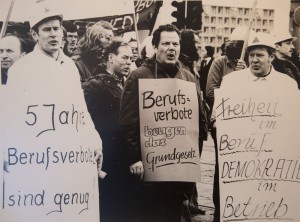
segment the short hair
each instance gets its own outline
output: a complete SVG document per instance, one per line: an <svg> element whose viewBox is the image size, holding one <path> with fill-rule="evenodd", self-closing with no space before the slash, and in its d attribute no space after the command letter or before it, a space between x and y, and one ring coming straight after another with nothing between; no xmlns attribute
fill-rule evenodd
<svg viewBox="0 0 300 222"><path fill-rule="evenodd" d="M93 51L98 51L103 49L100 39L103 38L103 34L102 33L103 29L106 29L113 30L113 27L109 22L101 20L94 24L89 27L86 31L82 38L79 40L78 45L78 46L82 52L83 53L85 53Z"/></svg>
<svg viewBox="0 0 300 222"><path fill-rule="evenodd" d="M77 26L75 25L71 22L67 21L63 21L62 26L65 28L66 32L77 32Z"/></svg>
<svg viewBox="0 0 300 222"><path fill-rule="evenodd" d="M21 37L17 35L10 33L6 34L3 38L8 37L15 37L20 43L20 49L21 53L26 52L27 54L26 49L26 44L25 40Z"/></svg>
<svg viewBox="0 0 300 222"><path fill-rule="evenodd" d="M155 30L153 34L152 43L153 46L157 48L160 41L160 36L161 32L165 31L168 32L176 32L178 35L180 39L180 33L176 26L175 26L171 24L165 24L167 25L162 25L158 27L159 28Z"/></svg>
<svg viewBox="0 0 300 222"><path fill-rule="evenodd" d="M105 61L108 61L108 57L110 53L117 55L119 54L119 51L118 51L120 47L124 46L126 47L130 47L128 43L124 42L121 38L115 38L109 46L105 49L104 56Z"/></svg>
<svg viewBox="0 0 300 222"><path fill-rule="evenodd" d="M42 24L49 21L54 20L59 20L61 26L62 24L62 20L60 16L50 16L52 17L48 17L40 21L32 27L32 31L33 29L38 35L38 27Z"/></svg>
<svg viewBox="0 0 300 222"><path fill-rule="evenodd" d="M214 53L214 47L212 46L205 46L205 48L207 52L207 56L212 57L213 57Z"/></svg>

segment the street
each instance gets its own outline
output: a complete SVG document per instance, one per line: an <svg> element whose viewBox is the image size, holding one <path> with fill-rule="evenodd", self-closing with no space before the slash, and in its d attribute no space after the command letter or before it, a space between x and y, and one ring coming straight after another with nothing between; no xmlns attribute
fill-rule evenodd
<svg viewBox="0 0 300 222"><path fill-rule="evenodd" d="M207 141L204 142L202 154L201 159L201 182L197 182L198 200L199 208L206 211L206 215L197 215L193 216L192 221L193 222L209 222L213 221L214 206L212 198L213 182L214 171L215 163L215 154L213 141L210 135L209 134Z"/></svg>

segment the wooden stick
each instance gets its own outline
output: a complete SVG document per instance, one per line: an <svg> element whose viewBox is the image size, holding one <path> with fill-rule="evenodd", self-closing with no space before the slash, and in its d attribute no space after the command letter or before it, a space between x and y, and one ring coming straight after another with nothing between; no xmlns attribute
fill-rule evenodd
<svg viewBox="0 0 300 222"><path fill-rule="evenodd" d="M246 48L248 47L248 41L250 33L251 28L252 30L253 21L256 16L256 12L257 0L254 0L253 6L252 7L252 11L250 19L250 23L244 38L244 41L242 50L240 58L242 60L244 60Z"/></svg>

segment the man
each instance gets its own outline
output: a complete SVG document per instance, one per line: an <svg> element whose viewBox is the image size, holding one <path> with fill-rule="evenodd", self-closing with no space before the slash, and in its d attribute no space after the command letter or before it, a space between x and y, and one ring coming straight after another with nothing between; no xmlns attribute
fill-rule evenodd
<svg viewBox="0 0 300 222"><path fill-rule="evenodd" d="M253 38L249 40L249 42L247 50L248 54L249 68L231 73L228 77L224 78L221 87L232 86L239 86L242 84L247 84L247 86L258 84L257 82L265 82L269 85L276 87L287 84L292 87L296 86L296 82L290 78L277 71L272 67L272 63L274 59L274 51L276 46L274 44L274 40L271 35L264 33L257 32Z"/></svg>
<svg viewBox="0 0 300 222"><path fill-rule="evenodd" d="M197 34L197 32L191 29L184 29L180 31L180 51L179 60L184 68L193 74L195 75L196 81L199 81L200 77L198 72L195 66L200 57L201 47L200 40ZM188 193L189 197L189 202L188 204L189 210L193 215L196 214L205 214L205 211L201 210L198 206L198 192L197 190L196 183L194 183L191 191ZM201 141L199 145L200 152L200 156L201 154L203 146L203 142ZM199 91L202 91L202 88L200 87Z"/></svg>
<svg viewBox="0 0 300 222"><path fill-rule="evenodd" d="M299 90L300 88L300 73L297 67L291 60L292 53L295 48L293 44L293 42L297 39L296 37L292 37L290 33L288 32L281 32L275 35L275 57L272 64L275 69L276 70L282 73L286 74L292 78L297 82L298 86Z"/></svg>
<svg viewBox="0 0 300 222"><path fill-rule="evenodd" d="M67 34L66 39L66 43L64 48L64 52L67 56L71 57L76 49L77 48L78 36L77 30L77 26L70 22L66 22L63 27L66 29Z"/></svg>
<svg viewBox="0 0 300 222"><path fill-rule="evenodd" d="M248 55L249 68L233 72L225 76L224 77L220 88L225 99L229 95L224 95L225 91L229 92L233 95L243 91L251 90L251 93L255 93L254 98L262 94L271 94L279 89L291 89L297 91L297 85L295 81L286 75L276 71L272 66L272 62L274 59L274 47L275 49L274 41L270 34L258 32L253 37L249 39L247 51ZM218 204L216 209L218 218L217 217L213 218L215 222L221 221L219 213L220 209L220 205ZM238 152L244 152L240 146ZM219 104L215 104L214 107L216 110ZM247 111L241 111L246 116ZM225 161L226 155L221 158ZM263 114L259 110L257 113ZM224 215L224 211L220 213ZM221 166L219 171L222 171ZM278 99L274 97L275 101ZM238 106L237 104L233 110ZM249 127L240 125L242 127ZM259 127L258 130L263 129ZM260 122L255 119L254 121ZM224 206L228 208L228 205ZM221 146L222 141L220 143Z"/></svg>
<svg viewBox="0 0 300 222"><path fill-rule="evenodd" d="M205 46L205 52L203 56L204 57L201 62L200 65L200 70L198 71L200 76L200 84L201 88L203 91L204 95L203 95L205 100L206 98L206 89L208 73L212 64L212 63L214 60L214 47L210 46Z"/></svg>
<svg viewBox="0 0 300 222"><path fill-rule="evenodd" d="M131 173L143 179L144 167L141 159L140 134L139 104L138 95L138 79L174 78L183 79L191 82L195 82L195 77L189 72L182 68L178 60L180 52L180 35L178 30L174 25L167 24L160 27L154 32L152 42L155 54L153 58L146 60L141 67L133 71L128 78L125 85L121 100L120 122L123 138L124 136L127 153L127 157L129 161L129 169ZM157 221L161 222L166 221L178 222L181 221L183 203L186 199L185 194L186 188L192 183L180 182L144 182L144 203L139 210L143 216L142 221ZM203 129L205 119L200 113L200 140L203 140L205 133ZM190 221L189 211L185 217L186 221ZM199 100L199 106L202 106L201 100Z"/></svg>
<svg viewBox="0 0 300 222"><path fill-rule="evenodd" d="M80 82L78 71L73 61L63 53L60 48L62 43L62 32L61 23L63 16L47 7L46 7L35 13L37 14L31 18L30 24L32 37L36 42L36 44L33 51L27 54L21 59L16 62L9 70L9 74L10 78L8 84L11 90L22 92L21 95L30 100L33 98L39 99L41 96L44 100L59 103L62 101L52 97L53 91L60 94L64 104L70 99L76 97L76 101L73 107L80 106L85 114L85 125L94 127L91 120L86 107L83 93ZM98 164L101 165L102 151L102 143L96 131L92 129L89 132L91 137L97 140L97 147L94 151L95 155L95 159L99 160ZM67 137L64 142L71 141ZM34 121L42 121L36 119ZM75 112L73 111L73 117ZM47 130L43 132L48 132Z"/></svg>
<svg viewBox="0 0 300 222"><path fill-rule="evenodd" d="M214 60L209 71L207 79L206 92L206 98L207 102L211 109L212 109L214 102L214 89L220 87L223 77L231 72L246 68L246 63L242 60L240 58L245 38L245 34L247 31L248 27L238 27L232 32L229 41L225 43L225 49L226 51L224 56L219 57Z"/></svg>
<svg viewBox="0 0 300 222"><path fill-rule="evenodd" d="M134 204L131 200L134 196L130 191L131 187L126 185L130 182L131 177L127 169L126 160L124 156L124 143L121 136L119 120L119 114L121 95L124 83L124 77L128 76L130 69L132 54L131 48L128 44L118 40L114 40L106 49L104 56L106 63L106 70L88 79L83 85L86 102L90 113L96 128L103 142L103 152L105 159L102 169L107 175L100 181L100 210L101 222L126 221L133 221L133 214L131 216L129 207Z"/></svg>
<svg viewBox="0 0 300 222"><path fill-rule="evenodd" d="M27 53L24 50L24 41L18 37L14 35L7 35L0 40L0 47L1 67L1 84L4 85L7 83L8 76L7 73L9 68L19 59Z"/></svg>
<svg viewBox="0 0 300 222"><path fill-rule="evenodd" d="M139 57L138 48L138 44L136 39L131 38L128 42L129 46L130 45L132 52L133 56L132 58L131 71L135 70L137 68L136 61Z"/></svg>
<svg viewBox="0 0 300 222"><path fill-rule="evenodd" d="M97 73L99 73L99 66L105 66L104 52L106 48L110 45L114 36L113 30L113 26L109 22L105 21L100 21L87 28L85 33L78 43L78 47L73 56L72 57L79 71L82 84L90 77L94 76Z"/></svg>

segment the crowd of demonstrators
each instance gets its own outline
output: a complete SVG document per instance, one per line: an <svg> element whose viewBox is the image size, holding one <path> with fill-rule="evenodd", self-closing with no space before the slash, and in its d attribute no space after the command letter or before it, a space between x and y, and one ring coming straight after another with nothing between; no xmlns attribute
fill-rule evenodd
<svg viewBox="0 0 300 222"><path fill-rule="evenodd" d="M286 74L292 78L297 82L298 86L299 90L300 88L300 73L298 67L291 61L292 54L295 48L293 44L293 42L297 39L296 37L292 37L290 33L288 31L286 32L282 32L275 34L275 57L272 63L273 67L278 71L282 73Z"/></svg>
<svg viewBox="0 0 300 222"><path fill-rule="evenodd" d="M77 48L73 54L72 58L74 61L79 71L82 83L86 81L89 78L95 75L105 65L104 52L109 45L112 41L114 36L113 30L113 26L108 22L104 21L100 21L92 25L87 29L82 38L78 41Z"/></svg>
<svg viewBox="0 0 300 222"><path fill-rule="evenodd" d="M38 82L32 80L45 69L61 69L70 74L69 84L78 85L82 87L89 113L102 140L104 159L100 182L100 208L101 222L130 221L134 222L143 221L174 222L191 221L191 214L205 213L198 206L197 200L198 196L195 182L143 182L144 167L141 158L139 102L138 97L138 79L177 78L196 83L199 105L199 150L201 155L203 143L207 136L207 116L211 116L214 103L214 89L232 84L255 84L253 80L259 78L266 80L266 84L272 84L279 79L283 85L294 87L296 83L300 89L300 74L297 64L292 63L291 56L294 51L293 42L296 38L287 33L277 34L274 47L269 42L272 37L259 33L255 33L256 41L249 44L245 59L240 59L247 27L239 27L234 30L227 42L223 44L224 48L221 56L214 58L214 47L205 45L205 55L197 32L193 30L179 30L174 26L169 24L161 26L155 31L149 41L142 46L141 56L138 55L137 41L131 38L127 44L121 39L114 36L113 27L110 23L103 21L89 24L82 38L78 39L77 27L72 23L66 22L62 28L62 15L42 17L31 24L33 38L37 43L33 50L18 36L10 34L0 40L2 84L15 84L20 81L20 73L26 72L26 83L29 88ZM220 206L217 134L212 118L210 131L214 142L216 160L213 190L213 200L215 207L214 221L220 221ZM31 64L38 64L35 68ZM208 104L208 110L205 100Z"/></svg>

